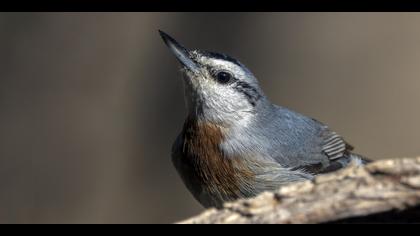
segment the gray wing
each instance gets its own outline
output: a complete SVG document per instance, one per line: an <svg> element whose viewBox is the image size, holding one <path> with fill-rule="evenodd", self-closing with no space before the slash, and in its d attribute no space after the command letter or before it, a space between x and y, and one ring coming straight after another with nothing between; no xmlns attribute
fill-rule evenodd
<svg viewBox="0 0 420 236"><path fill-rule="evenodd" d="M316 121L324 127L324 131L321 133L320 137L322 141L321 146L322 153L327 157L329 163L323 164L314 164L299 166L292 168L295 170L299 170L316 175L317 174L332 172L347 166L351 162L354 157L360 158L361 161L366 161L362 157L349 153L354 148L349 144L339 135L335 131L330 131L328 127L317 121Z"/></svg>
<svg viewBox="0 0 420 236"><path fill-rule="evenodd" d="M313 119L316 122L322 127L323 131L320 136L320 137L323 141L321 146L322 148L322 152L327 156L329 160L334 160L345 157L345 154L354 149L355 148L346 142L342 137L335 132L329 130L328 126L325 125L318 121Z"/></svg>
<svg viewBox="0 0 420 236"><path fill-rule="evenodd" d="M349 152L354 148L346 142L341 136L331 130L324 124L314 119L305 116L282 107L278 107L277 116L277 124L275 124L278 134L282 136L283 143L277 144L278 155L274 155L274 158L281 164L294 170L301 170L313 174L319 174L337 170L347 165L350 161L352 157Z"/></svg>

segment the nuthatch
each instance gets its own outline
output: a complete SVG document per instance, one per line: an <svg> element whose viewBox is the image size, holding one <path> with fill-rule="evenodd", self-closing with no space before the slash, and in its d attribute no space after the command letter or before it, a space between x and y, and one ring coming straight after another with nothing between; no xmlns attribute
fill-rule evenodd
<svg viewBox="0 0 420 236"><path fill-rule="evenodd" d="M264 94L253 74L240 62L227 55L199 50L189 51L164 32L159 31L162 38L181 64L184 79L185 97L188 114L181 133L177 138L172 148L172 161L186 186L200 203L206 207L221 207L225 201L252 197L263 191L272 191L283 185L293 182L313 179L316 175L337 170L352 164L363 165L369 161L363 157L350 152L353 148L340 136L318 121L283 107L272 104Z"/></svg>

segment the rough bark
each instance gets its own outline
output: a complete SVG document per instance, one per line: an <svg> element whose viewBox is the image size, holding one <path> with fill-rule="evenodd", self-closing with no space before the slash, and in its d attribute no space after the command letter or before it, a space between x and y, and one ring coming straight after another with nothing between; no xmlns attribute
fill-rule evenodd
<svg viewBox="0 0 420 236"><path fill-rule="evenodd" d="M382 222L420 222L420 157L414 158L386 160L375 162L363 167L350 167L334 173L319 176L312 181L302 182L285 186L274 192L266 192L252 199L245 199L225 204L224 209L209 209L197 216L178 223L344 223L367 222L375 223Z"/></svg>

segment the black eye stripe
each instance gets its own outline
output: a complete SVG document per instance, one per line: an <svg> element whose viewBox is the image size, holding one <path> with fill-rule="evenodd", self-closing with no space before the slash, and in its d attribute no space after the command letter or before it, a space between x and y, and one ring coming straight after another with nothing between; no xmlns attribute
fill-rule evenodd
<svg viewBox="0 0 420 236"><path fill-rule="evenodd" d="M256 89L249 84L243 81L237 81L236 84L235 88L236 90L244 95L252 106L255 106L257 101L262 97Z"/></svg>
<svg viewBox="0 0 420 236"><path fill-rule="evenodd" d="M240 93L242 93L248 101L252 106L255 106L257 101L262 97L258 91L257 89L256 89L251 85L244 81L239 80L232 75L231 79L229 83L229 84L233 84L233 88ZM209 66L205 66L208 71L216 81L217 79L217 73L221 72L223 71L217 70Z"/></svg>
<svg viewBox="0 0 420 236"><path fill-rule="evenodd" d="M245 90L250 90L255 94L259 94L257 90L249 84L243 81L238 81L237 83L237 87L243 88Z"/></svg>
<svg viewBox="0 0 420 236"><path fill-rule="evenodd" d="M254 96L253 96L248 92L247 91L238 89L238 91L242 93L244 95L245 95L246 98L251 105L254 106L256 105L256 100Z"/></svg>
<svg viewBox="0 0 420 236"><path fill-rule="evenodd" d="M251 91L251 93L255 95L255 98L256 96L258 100L261 96L257 90L249 84L245 82L241 81L238 81L237 83L237 87L239 87L246 91Z"/></svg>

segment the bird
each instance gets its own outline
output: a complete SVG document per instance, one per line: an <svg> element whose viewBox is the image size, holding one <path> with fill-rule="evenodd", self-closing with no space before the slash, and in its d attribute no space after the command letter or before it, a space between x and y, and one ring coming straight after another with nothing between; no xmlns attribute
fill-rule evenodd
<svg viewBox="0 0 420 236"><path fill-rule="evenodd" d="M371 161L360 154L353 153L353 147L338 134L319 121L282 106L273 104L264 93L257 79L248 68L236 59L225 54L202 50L188 50L165 32L159 30L161 38L180 63L187 114L181 131L173 144L171 154L172 162L186 187L204 208L222 208L224 203L254 197L263 191L275 191L280 187L291 183L313 179L318 175L335 171L351 165L362 166Z"/></svg>

